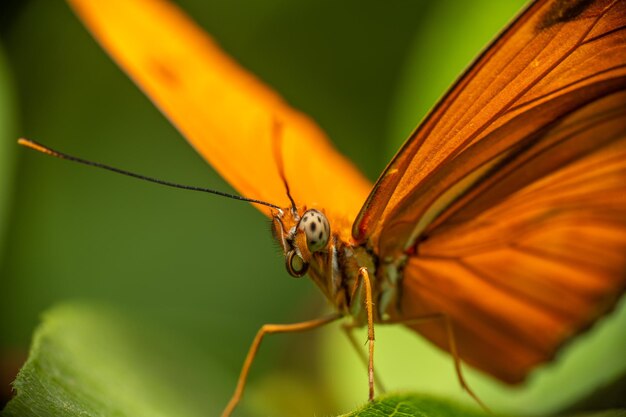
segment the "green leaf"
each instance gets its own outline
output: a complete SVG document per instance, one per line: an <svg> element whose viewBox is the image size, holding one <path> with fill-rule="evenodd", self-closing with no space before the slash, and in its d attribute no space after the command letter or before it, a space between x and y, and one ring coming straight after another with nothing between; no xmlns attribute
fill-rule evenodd
<svg viewBox="0 0 626 417"><path fill-rule="evenodd" d="M114 416L118 417L167 416L185 417L218 415L221 410L221 398L225 396L223 384L224 374L216 371L217 367L192 348L181 343L175 335L165 334L160 330L152 330L109 308L82 304L71 304L58 307L45 314L43 322L36 331L29 357L13 385L17 394L2 412L2 417L55 416Z"/></svg>
<svg viewBox="0 0 626 417"><path fill-rule="evenodd" d="M382 396L362 408L351 413L346 414L339 417L450 417L484 417L486 416L497 417L496 414L488 413L472 408L432 396L412 394L390 394ZM626 417L626 410L614 410L595 413L570 415L572 417Z"/></svg>
<svg viewBox="0 0 626 417"><path fill-rule="evenodd" d="M428 417L446 417L450 416L465 417L481 417L488 416L497 417L493 414L487 414L484 412L431 396L411 394L391 394L382 396L358 410L340 417L407 417L411 416Z"/></svg>

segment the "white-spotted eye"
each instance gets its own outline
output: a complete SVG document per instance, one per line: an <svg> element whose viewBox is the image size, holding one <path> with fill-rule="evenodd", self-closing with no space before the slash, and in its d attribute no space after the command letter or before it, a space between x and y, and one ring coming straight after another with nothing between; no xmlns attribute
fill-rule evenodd
<svg viewBox="0 0 626 417"><path fill-rule="evenodd" d="M310 252L315 252L324 249L327 245L330 235L330 228L329 223L325 215L319 211L311 208L304 213L298 224L298 229L303 230L306 236L307 246Z"/></svg>

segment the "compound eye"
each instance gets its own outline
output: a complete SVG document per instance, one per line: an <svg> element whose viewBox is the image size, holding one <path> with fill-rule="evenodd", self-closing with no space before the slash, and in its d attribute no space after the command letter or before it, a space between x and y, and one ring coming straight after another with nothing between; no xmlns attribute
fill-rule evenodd
<svg viewBox="0 0 626 417"><path fill-rule="evenodd" d="M301 277L305 275L309 268L309 264L303 260L301 256L297 254L295 250L288 251L286 258L286 268L289 274L295 277Z"/></svg>
<svg viewBox="0 0 626 417"><path fill-rule="evenodd" d="M319 211L314 209L312 209L305 212L298 224L298 229L303 231L306 236L307 247L311 253L322 250L327 246L330 235L330 228L329 223L325 215Z"/></svg>

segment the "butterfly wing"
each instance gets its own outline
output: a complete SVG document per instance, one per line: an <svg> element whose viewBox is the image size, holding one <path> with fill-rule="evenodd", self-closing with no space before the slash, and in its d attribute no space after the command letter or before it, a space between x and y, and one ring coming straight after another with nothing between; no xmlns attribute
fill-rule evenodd
<svg viewBox="0 0 626 417"><path fill-rule="evenodd" d="M432 229L405 266L403 314L409 316L436 311L444 311L453 321L461 356L469 363L507 382L521 382L532 367L550 359L564 342L587 327L602 314L610 310L624 290L626 277L626 93L621 92L586 107L557 125L549 133L563 157L577 148L587 148L586 154L544 175L539 175L559 157L548 153L530 156L526 163L502 176L489 190L485 190L474 202L478 207L483 199L495 198L499 187L517 189L499 203L474 213L470 203L465 209L470 217L460 214ZM448 346L442 330L432 327L414 327L444 349ZM523 176L527 170L529 176L541 176L529 182ZM528 184L520 188L516 187L519 180Z"/></svg>
<svg viewBox="0 0 626 417"><path fill-rule="evenodd" d="M289 107L282 98L226 55L209 37L175 6L160 0L109 0L102 2L87 0L69 0L70 4L101 45L170 120L205 159L244 196L269 202L284 207L290 206L278 168L281 159L294 199L300 203L327 208L329 217L346 216L351 219L355 217L371 188L370 184L354 166L334 149L321 129L305 115ZM268 216L269 208L258 206Z"/></svg>
<svg viewBox="0 0 626 417"><path fill-rule="evenodd" d="M592 1L547 0L534 3L477 60L412 135L381 175L354 224L353 235L359 241L369 241L383 253L403 252L451 200L480 179L494 166L517 148L528 143L534 134L582 105L624 87L624 2L620 0Z"/></svg>
<svg viewBox="0 0 626 417"><path fill-rule="evenodd" d="M551 0L535 2L485 51L410 138L379 179L353 227L354 238L372 246L383 260L403 269L401 310L392 313L396 319L441 311L453 319L461 358L507 382L520 382L534 365L550 359L564 341L579 332L614 305L626 282L626 170L624 147L626 132L626 1L569 1ZM448 342L440 325L414 327L445 350Z"/></svg>

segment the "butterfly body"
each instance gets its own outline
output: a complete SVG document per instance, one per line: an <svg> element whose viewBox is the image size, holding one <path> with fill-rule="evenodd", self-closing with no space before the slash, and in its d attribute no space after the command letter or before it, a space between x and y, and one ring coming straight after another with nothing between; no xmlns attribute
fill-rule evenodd
<svg viewBox="0 0 626 417"><path fill-rule="evenodd" d="M343 316L352 316L355 325L361 326L367 324L361 288L362 283L358 282L359 269L366 268L372 276L377 270L378 258L364 245L355 244L352 240L345 240L340 233L333 231L333 225L328 223L322 211L293 208L282 209L272 215L272 234L283 249L288 273L295 277L309 276L337 312ZM388 281L382 277L376 280L372 290L374 298L382 301L375 310L374 318L378 323L387 316L385 311L395 290L395 286L383 285ZM313 222L317 238L321 236L323 225L328 224L329 236L323 247L311 249L318 242L310 243L302 227Z"/></svg>

